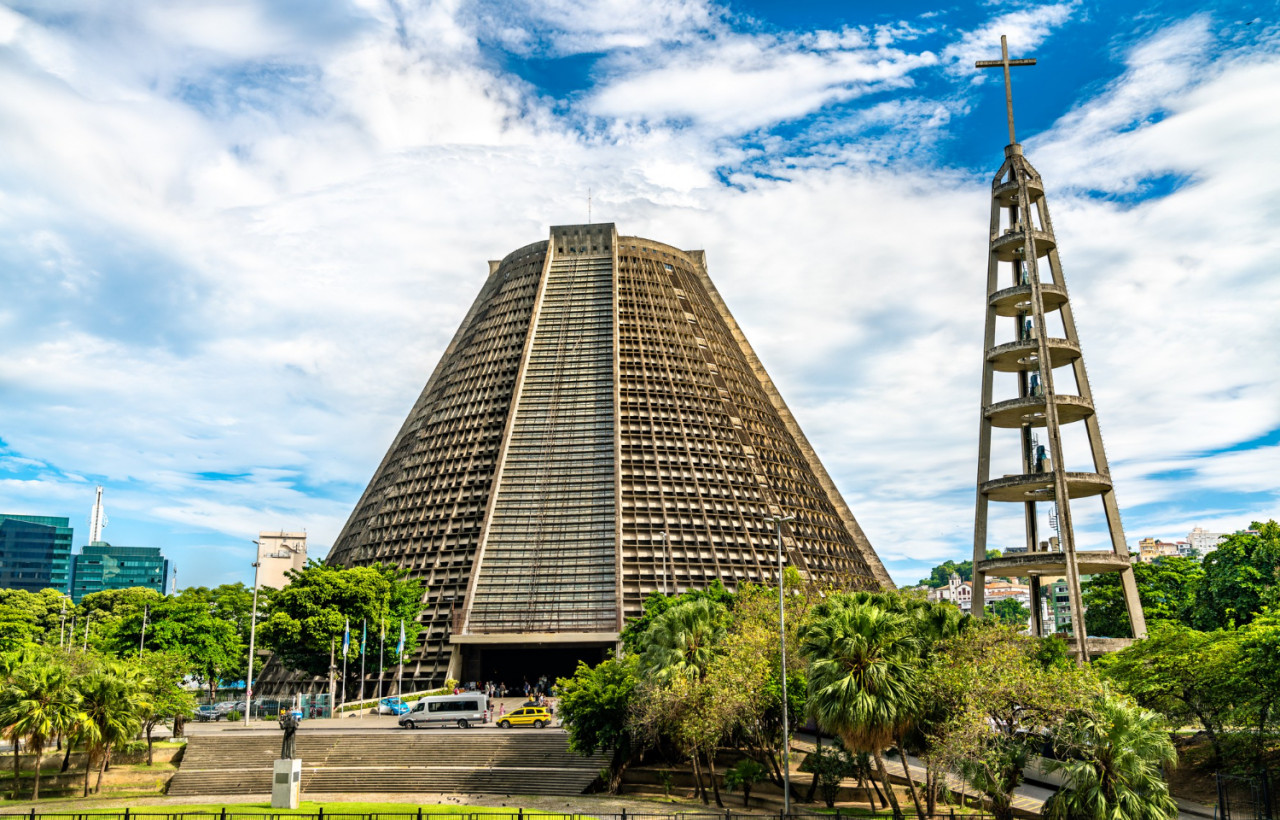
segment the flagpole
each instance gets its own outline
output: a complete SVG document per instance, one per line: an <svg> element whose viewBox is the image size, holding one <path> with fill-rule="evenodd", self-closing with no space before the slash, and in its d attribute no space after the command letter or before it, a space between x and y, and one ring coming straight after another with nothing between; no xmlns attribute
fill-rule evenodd
<svg viewBox="0 0 1280 820"><path fill-rule="evenodd" d="M347 674L347 659L348 655L350 638L349 633L349 620L344 620L343 666L341 689L341 706L345 706L345 685Z"/></svg>
<svg viewBox="0 0 1280 820"><path fill-rule="evenodd" d="M378 688L378 699L382 700L383 683L385 663L385 655L384 651L385 639L385 620L381 622L380 635L380 640L379 679L377 684Z"/></svg>
<svg viewBox="0 0 1280 820"><path fill-rule="evenodd" d="M404 621L402 617L400 627L400 635L397 648L398 664L398 669L396 685L396 690L397 696L403 697L402 679L403 671L403 654L405 637Z"/></svg>
<svg viewBox="0 0 1280 820"><path fill-rule="evenodd" d="M362 703L364 699L365 671L366 646L367 630L367 619L362 619L361 659L361 670L360 699ZM365 710L362 705L360 712L362 720Z"/></svg>

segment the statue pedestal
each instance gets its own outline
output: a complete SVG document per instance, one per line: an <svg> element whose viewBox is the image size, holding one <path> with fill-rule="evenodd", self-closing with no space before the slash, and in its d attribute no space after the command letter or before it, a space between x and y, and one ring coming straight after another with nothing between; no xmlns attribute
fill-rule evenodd
<svg viewBox="0 0 1280 820"><path fill-rule="evenodd" d="M299 805L302 761L298 759L279 759L274 761L271 808L297 809Z"/></svg>

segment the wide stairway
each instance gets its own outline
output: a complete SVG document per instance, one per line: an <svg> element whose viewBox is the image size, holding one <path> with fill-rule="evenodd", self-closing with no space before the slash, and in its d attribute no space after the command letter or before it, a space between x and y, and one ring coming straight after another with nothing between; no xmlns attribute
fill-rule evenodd
<svg viewBox="0 0 1280 820"><path fill-rule="evenodd" d="M375 732L301 731L296 736L297 757L302 760L302 793L443 793L581 795L608 763L607 756L582 757L568 751L566 733L556 730L390 731ZM263 795L271 793L272 766L280 751L281 733L225 731L217 734L191 736L179 767L168 788L169 795Z"/></svg>

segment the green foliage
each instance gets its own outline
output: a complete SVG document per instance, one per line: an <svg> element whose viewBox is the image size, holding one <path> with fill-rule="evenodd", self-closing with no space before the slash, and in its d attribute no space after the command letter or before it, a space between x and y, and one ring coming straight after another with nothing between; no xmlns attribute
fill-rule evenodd
<svg viewBox="0 0 1280 820"><path fill-rule="evenodd" d="M637 656L628 656L623 661L612 657L592 668L580 661L573 677L559 679L556 684L559 695L558 712L568 732L570 750L587 757L601 750L630 748L631 742L628 719L631 700L637 684Z"/></svg>
<svg viewBox="0 0 1280 820"><path fill-rule="evenodd" d="M712 659L715 646L724 636L728 622L728 611L723 605L705 597L681 602L655 618L641 640L641 674L661 684L667 682L674 676L686 675L701 678Z"/></svg>
<svg viewBox="0 0 1280 820"><path fill-rule="evenodd" d="M1074 820L1078 818L1113 818L1117 820L1170 820L1178 815L1178 806L1170 796L1160 767L1175 764L1177 756L1165 725L1156 713L1133 706L1118 696L1103 696L1064 723L1055 737L1055 758L1046 761L1046 771L1062 773L1065 786L1053 794L1045 804L1044 816L1050 820Z"/></svg>
<svg viewBox="0 0 1280 820"><path fill-rule="evenodd" d="M78 694L73 686L69 668L56 657L46 655L35 659L17 669L0 692L0 724L12 743L23 737L36 758L32 797L33 801L39 798L40 769L39 762L49 740L70 730L81 718ZM18 784L17 772L15 768L15 792Z"/></svg>
<svg viewBox="0 0 1280 820"><path fill-rule="evenodd" d="M368 652L366 664L372 672L379 669L377 638L380 629L386 628L390 650L385 655L381 668L390 668L398 663L394 650L402 619L406 630L405 654L412 654L422 627L417 620L422 611L425 590L418 580L409 579L407 570L381 564L359 567L344 568L312 562L302 571L291 573L291 583L271 597L265 621L259 624L258 635L264 647L272 649L287 667L315 676L328 675L331 646L340 646L345 623L349 620L352 631L352 652L358 652L361 621L367 621L372 650Z"/></svg>
<svg viewBox="0 0 1280 820"><path fill-rule="evenodd" d="M46 589L36 593L15 589L0 589L0 652L12 652L34 643L58 645L61 633L61 619L64 606L69 614L72 608L69 599L57 590Z"/></svg>
<svg viewBox="0 0 1280 820"><path fill-rule="evenodd" d="M1273 520L1265 523L1254 522L1250 527L1259 534L1238 533L1227 537L1202 562L1204 577L1198 587L1192 615L1192 625L1204 630L1245 626L1266 606L1280 604L1280 524Z"/></svg>
<svg viewBox="0 0 1280 820"><path fill-rule="evenodd" d="M1029 609L1019 601L1012 597L1008 597L996 601L987 608L999 623L1014 626L1024 627L1028 624L1031 613Z"/></svg>
<svg viewBox="0 0 1280 820"><path fill-rule="evenodd" d="M1192 559L1176 556L1164 556L1151 563L1133 563L1133 571L1146 621L1169 620L1190 625L1197 592L1204 582L1205 574L1200 563ZM1088 634L1115 637L1131 637L1132 633L1119 573L1102 573L1093 576L1082 584L1082 595L1085 608Z"/></svg>
<svg viewBox="0 0 1280 820"><path fill-rule="evenodd" d="M187 602L201 602L209 608L214 617L232 623L242 642L247 646L250 634L250 626L253 604L253 589L242 583L220 585L212 588L200 587L188 587L183 589L178 597ZM269 587L259 587L258 604L259 613L266 612L276 591Z"/></svg>
<svg viewBox="0 0 1280 820"><path fill-rule="evenodd" d="M245 675L248 651L234 622L220 617L208 603L197 598L179 596L164 598L147 604L146 649L185 656L187 671L213 692L221 681L241 680ZM139 606L112 618L109 629L105 627L100 643L104 650L123 656L137 653L141 641L144 612Z"/></svg>
<svg viewBox="0 0 1280 820"><path fill-rule="evenodd" d="M142 721L141 715L149 706L144 690L144 680L136 666L112 660L94 671L77 679L76 686L79 692L83 717L76 725L73 736L87 751L83 797L88 796L90 776L94 761L98 761L98 786L100 786L107 755L113 747L130 742L141 729Z"/></svg>
<svg viewBox="0 0 1280 820"><path fill-rule="evenodd" d="M705 590L696 590L677 595L669 596L654 591L645 599L642 616L629 622L620 634L626 654L633 654L642 651L641 640L654 621L668 610L678 605L689 601L706 599L721 605L728 611L734 607L734 594L727 589L719 579L714 579L711 585Z"/></svg>
<svg viewBox="0 0 1280 820"><path fill-rule="evenodd" d="M1012 817L1012 793L1022 781L1023 766L1044 742L1040 732L1060 725L1068 716L1081 710L1099 693L1099 686L1090 669L1055 663L1053 650L1046 653L1041 640L1020 634L1017 629L988 623L979 628L963 630L956 638L940 646L940 650L921 678L925 698L945 717L930 733L930 757L940 765L957 764L973 786L987 795L994 814L1002 820Z"/></svg>
<svg viewBox="0 0 1280 820"><path fill-rule="evenodd" d="M179 725L196 708L196 701L192 692L184 686L184 679L192 667L192 663L183 651L162 652L147 650L139 657L138 664L146 673L141 686L144 697L139 714L147 742L147 764L152 765L152 731L159 725Z"/></svg>
<svg viewBox="0 0 1280 820"><path fill-rule="evenodd" d="M863 767L846 751L839 747L818 747L813 754L807 755L799 768L804 772L812 773L816 779L818 792L828 808L834 807L841 788L843 779L861 775L870 776L869 763L864 756Z"/></svg>
<svg viewBox="0 0 1280 820"><path fill-rule="evenodd" d="M766 769L757 761L750 758L744 758L725 772L725 780L726 790L732 793L741 789L743 796L743 807L748 806L752 787L756 784L766 779Z"/></svg>
<svg viewBox="0 0 1280 820"><path fill-rule="evenodd" d="M963 581L972 581L973 571L973 560L967 560L957 563L951 560L946 560L943 564L936 566L932 569L929 577L921 580L917 585L939 588L948 586L950 576L953 572ZM986 560L990 560L1001 557L1001 552L997 550L986 550Z"/></svg>
<svg viewBox="0 0 1280 820"><path fill-rule="evenodd" d="M1122 651L1099 659L1094 665L1101 675L1143 707L1160 713L1177 727L1194 720L1203 727L1212 745L1215 764L1224 758L1223 731L1232 718L1237 690L1242 683L1239 677L1239 646L1233 633L1222 631L1203 633L1177 623L1156 621L1150 625L1149 636Z"/></svg>

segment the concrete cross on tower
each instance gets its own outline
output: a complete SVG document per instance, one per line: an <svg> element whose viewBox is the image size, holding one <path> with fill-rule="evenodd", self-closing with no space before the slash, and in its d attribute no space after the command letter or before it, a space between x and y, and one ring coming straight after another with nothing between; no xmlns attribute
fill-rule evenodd
<svg viewBox="0 0 1280 820"><path fill-rule="evenodd" d="M975 62L975 67L980 68L999 67L1003 68L1009 140L1010 145L1016 144L1012 101L1010 68L1016 66L1033 66L1037 63L1035 59L1020 59L1010 60L1008 55L1007 36L1001 35L1002 56L1001 60L983 60Z"/></svg>

